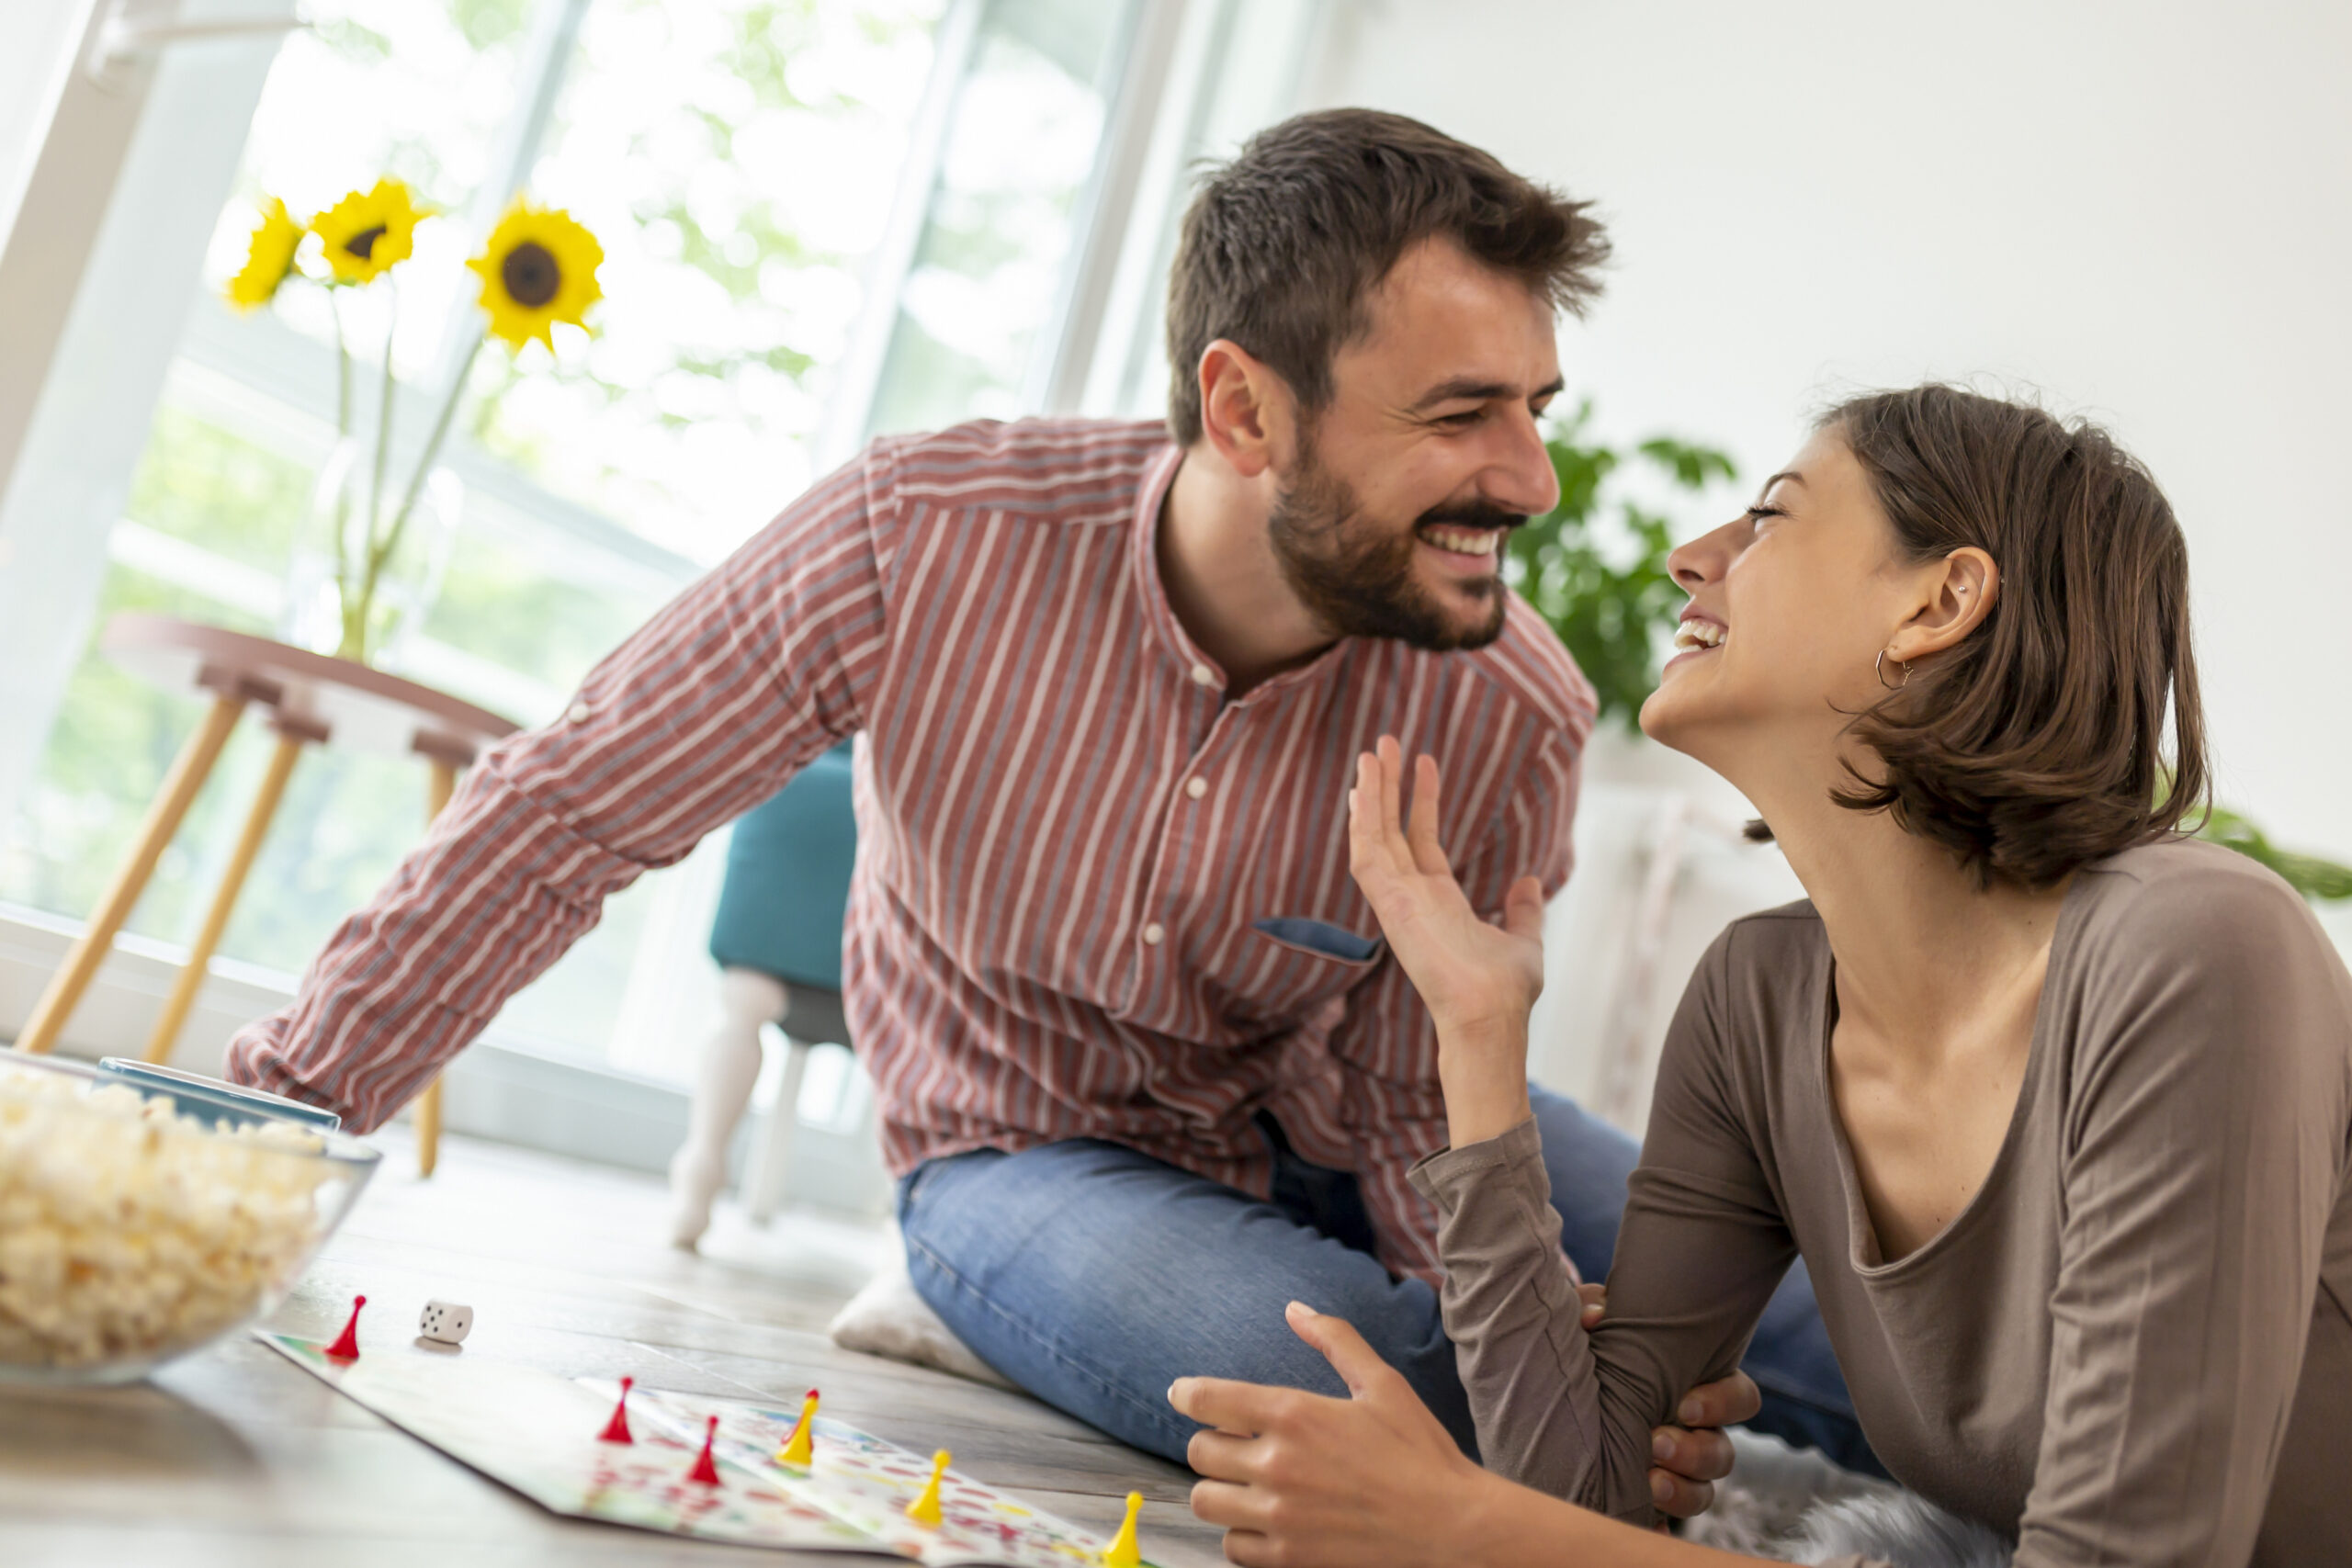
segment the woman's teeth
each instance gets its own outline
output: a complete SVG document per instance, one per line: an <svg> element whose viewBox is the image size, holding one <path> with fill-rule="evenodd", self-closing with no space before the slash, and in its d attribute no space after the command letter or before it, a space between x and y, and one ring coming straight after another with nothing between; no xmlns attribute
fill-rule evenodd
<svg viewBox="0 0 2352 1568"><path fill-rule="evenodd" d="M1503 536L1501 530L1436 525L1421 529L1420 538L1437 547L1453 553L1470 556L1487 556L1494 553Z"/></svg>
<svg viewBox="0 0 2352 1568"><path fill-rule="evenodd" d="M1674 638L1673 647L1679 651L1718 647L1727 638L1727 627L1715 623L1701 620L1690 620L1680 623Z"/></svg>

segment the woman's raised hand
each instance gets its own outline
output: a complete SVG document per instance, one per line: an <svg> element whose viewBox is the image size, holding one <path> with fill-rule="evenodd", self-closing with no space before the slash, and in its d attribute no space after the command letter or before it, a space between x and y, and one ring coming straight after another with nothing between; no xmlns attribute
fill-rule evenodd
<svg viewBox="0 0 2352 1568"><path fill-rule="evenodd" d="M1457 1145L1498 1134L1526 1116L1525 1056L1528 1017L1543 985L1542 886L1535 877L1522 877L1510 889L1499 927L1481 919L1454 876L1437 836L1440 772L1432 757L1418 757L1409 821L1402 814L1403 757L1397 741L1383 736L1375 752L1362 755L1350 797L1351 867L1398 961L1428 1006L1439 1033L1441 1074Z"/></svg>

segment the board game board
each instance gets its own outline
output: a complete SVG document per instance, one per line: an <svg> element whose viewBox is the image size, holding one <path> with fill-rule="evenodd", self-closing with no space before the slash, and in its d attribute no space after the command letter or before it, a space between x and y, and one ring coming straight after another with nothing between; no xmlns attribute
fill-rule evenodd
<svg viewBox="0 0 2352 1568"><path fill-rule="evenodd" d="M904 1513L932 1473L928 1461L831 1417L816 1417L814 1467L803 1472L777 1465L770 1459L797 1419L797 1410L638 1388L627 1409L635 1441L619 1445L598 1439L619 1391L609 1382L565 1378L464 1355L374 1352L347 1364L327 1358L316 1342L256 1330L265 1344L394 1425L558 1514L698 1538L757 1546L882 1554L941 1568L1073 1568L1102 1562L1102 1542L1072 1526L950 1470L941 1480L939 1525L920 1526ZM721 1483L704 1486L687 1479L711 1416L719 1417L711 1450Z"/></svg>

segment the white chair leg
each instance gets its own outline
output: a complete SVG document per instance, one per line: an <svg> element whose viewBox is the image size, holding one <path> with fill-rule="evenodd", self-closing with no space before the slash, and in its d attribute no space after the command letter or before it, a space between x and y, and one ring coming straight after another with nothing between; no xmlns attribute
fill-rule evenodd
<svg viewBox="0 0 2352 1568"><path fill-rule="evenodd" d="M712 1201L725 1183L728 1147L748 1102L762 1063L761 1028L783 1014L787 996L781 982L756 971L730 967L721 976L722 1023L705 1046L691 1102L688 1138L670 1164L673 1245L691 1249L708 1227Z"/></svg>
<svg viewBox="0 0 2352 1568"><path fill-rule="evenodd" d="M789 1182L791 1156L798 1125L797 1111L810 1046L786 1032L784 1037L786 1054L775 1104L763 1122L756 1128L741 1188L745 1215L756 1224L765 1225L782 1205Z"/></svg>

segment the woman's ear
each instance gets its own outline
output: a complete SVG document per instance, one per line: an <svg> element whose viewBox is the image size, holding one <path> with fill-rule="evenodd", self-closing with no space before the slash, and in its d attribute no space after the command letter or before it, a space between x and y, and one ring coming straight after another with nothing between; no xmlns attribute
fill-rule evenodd
<svg viewBox="0 0 2352 1568"><path fill-rule="evenodd" d="M1999 570L1991 555L1977 547L1962 547L1923 570L1923 604L1888 643L1887 657L1905 664L1956 646L1983 623L1991 612L1999 593Z"/></svg>
<svg viewBox="0 0 2352 1568"><path fill-rule="evenodd" d="M1238 475L1250 479L1285 462L1289 419L1288 389L1271 368L1229 340L1217 339L1205 347L1196 370L1201 396L1203 434L1211 446Z"/></svg>

